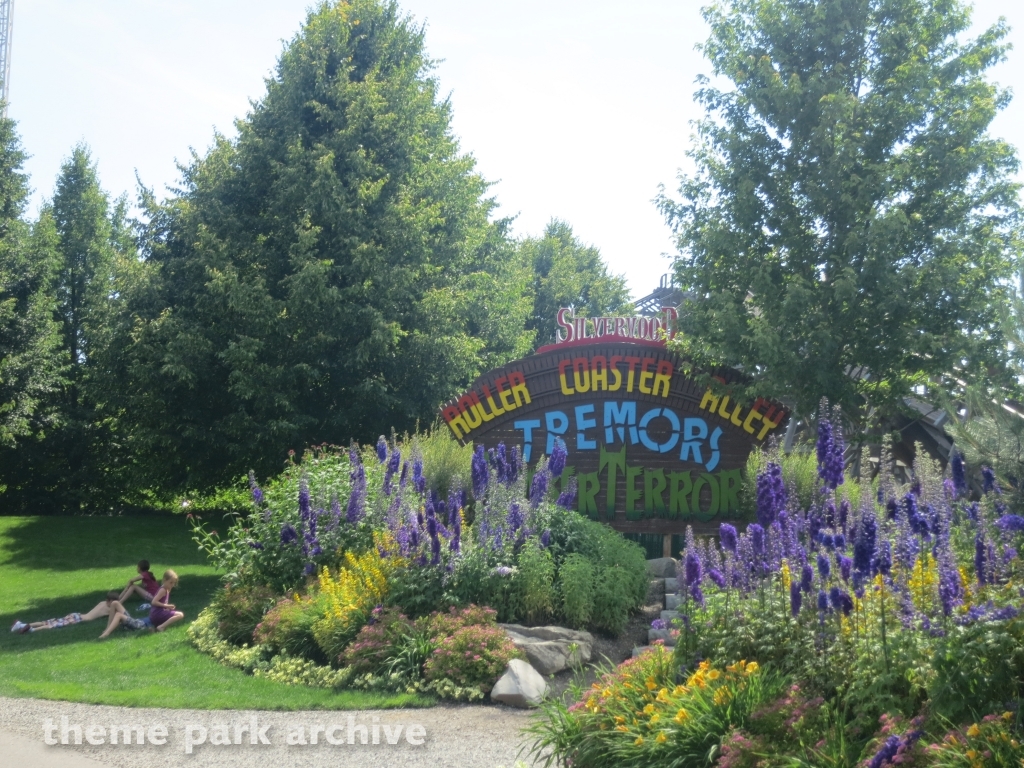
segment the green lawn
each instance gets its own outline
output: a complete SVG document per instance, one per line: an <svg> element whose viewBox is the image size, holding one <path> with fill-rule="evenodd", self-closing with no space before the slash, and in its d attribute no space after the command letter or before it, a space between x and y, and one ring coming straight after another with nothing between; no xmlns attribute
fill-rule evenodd
<svg viewBox="0 0 1024 768"><path fill-rule="evenodd" d="M355 709L428 705L431 701L417 696L333 692L257 679L221 665L193 649L187 639L185 627L209 601L220 580L191 540L187 523L181 516L151 516L115 517L0 517L0 696L24 696L113 705L223 709ZM107 589L120 589L135 572L135 563L145 557L158 580L165 569L175 568L181 579L172 599L187 619L164 633L129 633L119 630L105 642L96 640L106 624L100 619L67 628L20 635L7 631L15 619L34 621L88 610L103 598ZM131 598L126 605L133 613L140 601Z"/></svg>

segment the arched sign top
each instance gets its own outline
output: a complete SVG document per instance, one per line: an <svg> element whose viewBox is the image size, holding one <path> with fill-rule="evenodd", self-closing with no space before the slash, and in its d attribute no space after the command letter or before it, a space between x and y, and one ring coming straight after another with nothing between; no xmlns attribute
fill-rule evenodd
<svg viewBox="0 0 1024 768"><path fill-rule="evenodd" d="M688 524L736 516L741 472L752 449L783 428L788 413L780 404L760 399L750 403L733 401L729 395L718 395L681 373L681 360L661 344L655 346L650 339L608 341L603 337L573 344L571 338L479 377L469 390L440 408L442 417L457 439L494 448L500 443L522 446L524 460L530 464L551 453L556 439L564 440L569 456L562 483L574 476L578 481L577 506L580 512L625 532L681 533Z"/></svg>

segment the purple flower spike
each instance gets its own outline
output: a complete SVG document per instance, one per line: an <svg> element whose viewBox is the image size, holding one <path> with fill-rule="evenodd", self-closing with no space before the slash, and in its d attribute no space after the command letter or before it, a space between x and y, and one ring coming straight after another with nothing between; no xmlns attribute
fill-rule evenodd
<svg viewBox="0 0 1024 768"><path fill-rule="evenodd" d="M817 566L820 577L822 581L827 581L830 575L831 568L829 559L823 554L819 553L817 557Z"/></svg>
<svg viewBox="0 0 1024 768"><path fill-rule="evenodd" d="M989 467L983 467L981 471L982 472L983 486L983 493L995 492L997 494L1001 494L1001 491L996 480L994 471Z"/></svg>
<svg viewBox="0 0 1024 768"><path fill-rule="evenodd" d="M802 568L801 575L800 587L802 591L809 594L811 592L813 584L813 570L809 564L805 564Z"/></svg>
<svg viewBox="0 0 1024 768"><path fill-rule="evenodd" d="M787 498L782 476L781 466L774 462L769 462L764 472L757 474L757 513L759 525L768 529L776 519L785 506Z"/></svg>
<svg viewBox="0 0 1024 768"><path fill-rule="evenodd" d="M851 575L853 562L851 558L840 555L839 560L840 573L844 582L849 582Z"/></svg>
<svg viewBox="0 0 1024 768"><path fill-rule="evenodd" d="M799 583L795 581L790 583L790 595L791 611L793 616L796 617L799 615L802 605L802 591Z"/></svg>
<svg viewBox="0 0 1024 768"><path fill-rule="evenodd" d="M547 493L550 474L545 470L540 470L534 475L529 496L531 505L534 509L543 501Z"/></svg>
<svg viewBox="0 0 1024 768"><path fill-rule="evenodd" d="M1024 531L1024 517L1014 514L1005 514L996 521L995 525L1003 532L1007 534L1011 533Z"/></svg>
<svg viewBox="0 0 1024 768"><path fill-rule="evenodd" d="M264 499L264 495L256 481L254 472L251 469L248 474L248 478L253 502L256 506L262 506Z"/></svg>
<svg viewBox="0 0 1024 768"><path fill-rule="evenodd" d="M287 523L282 526L280 533L280 540L283 545L295 543L298 539L298 535L296 529L289 523Z"/></svg>
<svg viewBox="0 0 1024 768"><path fill-rule="evenodd" d="M684 582L687 587L691 587L695 585L699 585L703 576L703 570L701 560L695 551L687 551L684 562Z"/></svg>
<svg viewBox="0 0 1024 768"><path fill-rule="evenodd" d="M560 438L556 438L548 464L548 469L553 477L559 477L562 473L566 465L567 457L567 451L564 441Z"/></svg>
<svg viewBox="0 0 1024 768"><path fill-rule="evenodd" d="M541 547L545 549L550 546L551 534L550 530L546 529L541 535L540 540Z"/></svg>
<svg viewBox="0 0 1024 768"><path fill-rule="evenodd" d="M844 445L841 432L838 426L834 427L828 418L823 418L819 421L818 440L816 445L818 462L818 473L824 484L823 490L829 489L833 490L844 482Z"/></svg>
<svg viewBox="0 0 1024 768"><path fill-rule="evenodd" d="M819 611L823 613L829 611L829 603L828 596L824 590L819 590L817 598L817 606Z"/></svg>
<svg viewBox="0 0 1024 768"><path fill-rule="evenodd" d="M380 464L382 464L387 460L388 452L387 442L384 436L381 434L376 445L376 453Z"/></svg>
<svg viewBox="0 0 1024 768"><path fill-rule="evenodd" d="M731 525L723 523L720 527L720 539L723 549L735 554L737 549L737 531L735 527Z"/></svg>
<svg viewBox="0 0 1024 768"><path fill-rule="evenodd" d="M726 580L721 571L716 568L710 568L707 574L708 578L719 588L725 588L726 584Z"/></svg>
<svg viewBox="0 0 1024 768"><path fill-rule="evenodd" d="M748 527L748 531L750 535L754 553L757 555L763 555L765 546L765 533L764 528L755 522Z"/></svg>
<svg viewBox="0 0 1024 768"><path fill-rule="evenodd" d="M415 491L420 494L424 493L426 489L426 480L423 471L423 463L422 458L416 457L413 462L413 486Z"/></svg>
<svg viewBox="0 0 1024 768"><path fill-rule="evenodd" d="M555 503L563 509L569 510L573 509L576 503L577 493L577 481L574 476L565 484L565 488L561 493Z"/></svg>
<svg viewBox="0 0 1024 768"><path fill-rule="evenodd" d="M876 548L877 525L873 515L868 514L863 517L858 526L854 547L853 567L858 573L866 574L870 572Z"/></svg>
<svg viewBox="0 0 1024 768"><path fill-rule="evenodd" d="M471 472L473 487L473 494L476 499L482 499L486 490L488 483L488 469L484 446L477 444L472 461L471 468Z"/></svg>
<svg viewBox="0 0 1024 768"><path fill-rule="evenodd" d="M892 554L891 543L887 540L883 540L878 548L874 564L874 571L884 576L889 576L891 571L892 561Z"/></svg>

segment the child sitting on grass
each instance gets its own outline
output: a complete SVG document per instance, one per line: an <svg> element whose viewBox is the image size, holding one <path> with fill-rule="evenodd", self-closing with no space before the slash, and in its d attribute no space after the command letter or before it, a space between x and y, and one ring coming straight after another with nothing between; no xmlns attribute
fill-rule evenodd
<svg viewBox="0 0 1024 768"><path fill-rule="evenodd" d="M99 603L86 613L73 612L63 617L40 621L27 624L16 620L10 631L22 634L43 630L61 628L107 616L108 622L105 631L100 635L100 639L106 638L118 626L123 626L127 629L140 629L148 625L149 620L137 620L128 616L123 606L118 599L119 595L118 591L110 591L104 600Z"/></svg>
<svg viewBox="0 0 1024 768"><path fill-rule="evenodd" d="M144 603L140 606L139 610L145 610L149 609L152 599L161 587L150 571L150 565L148 560L142 559L137 566L138 576L129 580L126 587L121 593L118 599L122 604L132 593L136 594L143 599Z"/></svg>
<svg viewBox="0 0 1024 768"><path fill-rule="evenodd" d="M172 589L178 584L178 577L174 570L167 570L163 575L162 584L151 602L151 608L149 620L153 629L158 632L162 632L170 626L184 618L184 613L176 610L174 604L169 602Z"/></svg>

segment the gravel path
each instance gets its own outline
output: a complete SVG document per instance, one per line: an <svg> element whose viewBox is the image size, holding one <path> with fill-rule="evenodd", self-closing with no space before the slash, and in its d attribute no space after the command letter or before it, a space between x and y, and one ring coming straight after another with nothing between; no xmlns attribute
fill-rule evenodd
<svg viewBox="0 0 1024 768"><path fill-rule="evenodd" d="M512 768L525 741L519 731L528 723L529 713L500 707L473 705L455 706L449 705L417 710L273 712L143 709L0 697L0 765L23 765L35 768L148 768L222 768L238 766L249 768L298 768L308 766L434 768L453 765L462 768ZM52 738L60 741L62 721L66 716L68 726L81 725L84 744L75 747L73 730L68 735L69 744L44 745L44 723L49 717L56 728ZM254 717L270 744L251 745L249 731L240 733L241 744L218 745L209 743L224 733L234 742L235 726L249 726ZM109 744L110 726L144 726L147 744ZM85 743L88 726L102 726L104 743L93 747ZM424 728L423 743L415 746L406 738L410 725ZM306 745L288 745L289 731L302 725ZM192 754L185 754L188 734L199 742L200 729L206 729L206 742L192 747ZM149 737L160 738L159 730L147 730L162 725L167 729L166 745L149 744ZM310 744L310 726L320 726L316 745ZM359 725L366 725L370 743L362 745ZM373 725L379 725L379 744L373 744ZM325 743L327 734L343 744ZM393 741L397 735L398 744L388 744L388 730ZM412 741L418 741L418 731L412 731ZM353 743L349 745L350 715ZM94 739L100 738L98 729L92 732ZM325 733L334 724L338 729Z"/></svg>

